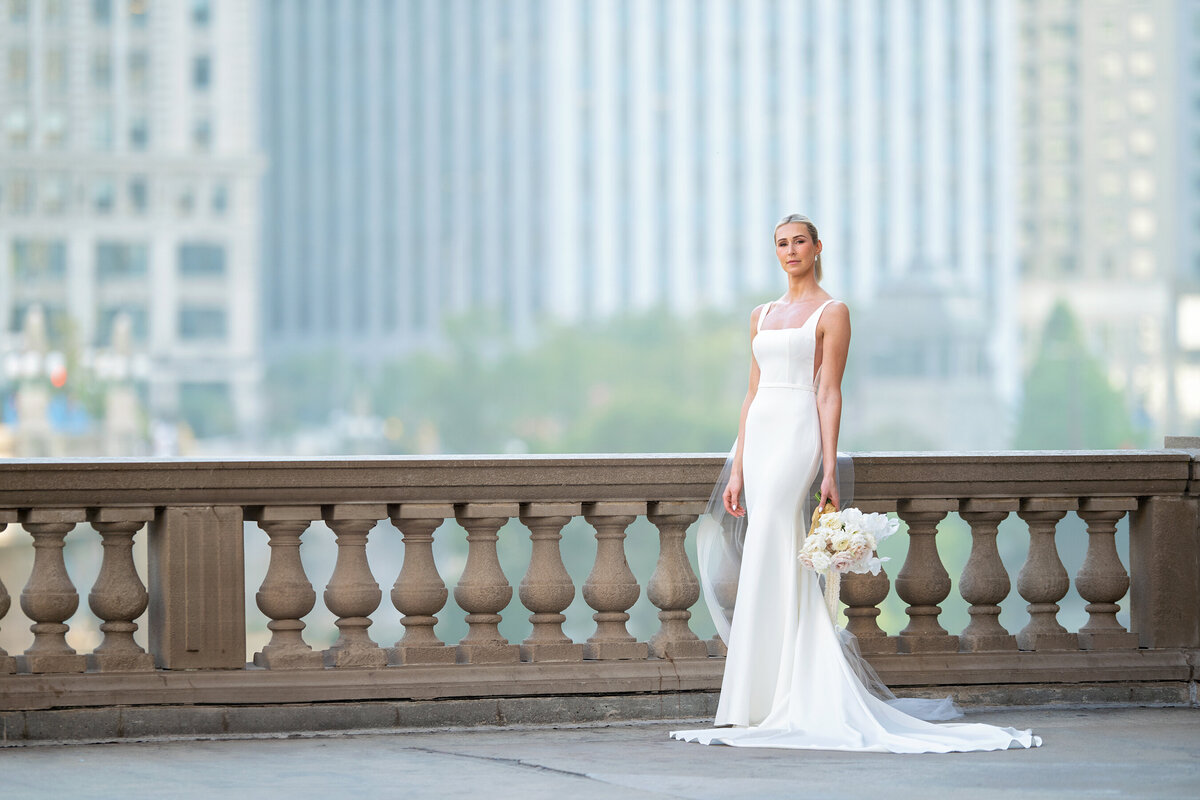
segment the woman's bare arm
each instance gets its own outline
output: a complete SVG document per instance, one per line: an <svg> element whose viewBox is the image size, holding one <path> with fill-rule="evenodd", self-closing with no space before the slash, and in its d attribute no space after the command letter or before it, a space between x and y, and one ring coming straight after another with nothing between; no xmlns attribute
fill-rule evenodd
<svg viewBox="0 0 1200 800"><path fill-rule="evenodd" d="M836 464L837 448L842 407L841 384L846 364L851 334L849 310L843 303L834 303L827 307L818 322L818 334L821 339L821 354L820 379L816 398L820 425L822 458L826 468L821 488L821 503L831 500L835 506L840 507L840 496L836 483L836 471L829 466Z"/></svg>
<svg viewBox="0 0 1200 800"><path fill-rule="evenodd" d="M726 511L736 516L743 516L745 512L741 498L743 486L742 466L743 462L743 447L745 439L745 427L748 411L756 393L760 374L759 367L753 353L753 340L757 332L758 320L764 306L759 306L752 312L750 334L751 346L750 369L748 390L743 403L740 416L737 440L730 477L723 498Z"/></svg>

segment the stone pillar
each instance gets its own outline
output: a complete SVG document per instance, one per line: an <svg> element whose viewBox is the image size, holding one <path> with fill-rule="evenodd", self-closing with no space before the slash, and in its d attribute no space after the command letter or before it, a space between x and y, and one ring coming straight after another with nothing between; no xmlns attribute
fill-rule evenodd
<svg viewBox="0 0 1200 800"><path fill-rule="evenodd" d="M998 526L1009 514L1019 510L1019 500L1014 498L978 498L965 500L959 514L971 525L972 548L959 583L960 594L970 605L971 620L960 636L960 650L969 652L1017 649L1016 638L999 624L1000 604L1009 594L1011 587L1010 578L1001 560L996 541Z"/></svg>
<svg viewBox="0 0 1200 800"><path fill-rule="evenodd" d="M1143 648L1200 648L1200 497L1186 496L1159 496L1143 498L1131 518L1130 532L1131 604L1131 625ZM1196 461L1191 464L1193 476L1198 473Z"/></svg>
<svg viewBox="0 0 1200 800"><path fill-rule="evenodd" d="M456 509L458 522L468 531L468 558L459 582L454 591L456 602L467 612L468 634L458 645L457 656L458 663L511 663L520 661L519 647L508 643L497 629L502 618L500 613L511 601L513 593L499 563L496 547L498 531L509 519L519 514L519 505L515 503L466 503Z"/></svg>
<svg viewBox="0 0 1200 800"><path fill-rule="evenodd" d="M269 537L270 559L266 574L256 596L257 607L270 619L267 626L272 632L271 640L262 650L254 654L253 664L268 669L317 669L323 667L323 653L314 650L304 641L302 632L306 626L302 619L315 608L316 593L305 572L300 553L301 537L313 521L322 518L320 506L265 506L249 510L249 515Z"/></svg>
<svg viewBox="0 0 1200 800"><path fill-rule="evenodd" d="M660 628L648 642L650 654L658 658L678 659L685 658L708 658L708 647L690 628L691 608L700 598L700 585L685 550L686 529L704 512L706 504L694 502L655 502L649 506L649 519L660 531L660 554L647 588L648 599L659 609Z"/></svg>
<svg viewBox="0 0 1200 800"><path fill-rule="evenodd" d="M1027 559L1018 576L1018 591L1027 602L1031 620L1017 635L1018 648L1022 650L1071 650L1079 648L1077 635L1069 632L1057 621L1058 603L1069 589L1069 577L1059 557L1054 538L1057 523L1067 512L1078 509L1078 500L1074 498L1029 498L1021 501L1019 515L1028 524L1030 541Z"/></svg>
<svg viewBox="0 0 1200 800"><path fill-rule="evenodd" d="M879 575L850 573L843 575L840 582L840 599L846 604L847 630L855 636L861 653L872 654L896 653L898 649L898 638L889 636L879 627L877 619L881 612L878 606L888 597L891 582L885 569L881 567Z"/></svg>
<svg viewBox="0 0 1200 800"><path fill-rule="evenodd" d="M336 622L340 635L333 645L324 652L324 666L338 668L373 668L386 666L387 654L369 635L367 630L372 623L369 617L379 606L383 594L371 571L365 552L369 533L379 520L387 517L387 506L376 504L339 504L323 507L323 517L335 534L338 552L334 570L324 594L324 600L328 609L339 617Z"/></svg>
<svg viewBox="0 0 1200 800"><path fill-rule="evenodd" d="M133 636L138 627L135 620L142 616L148 605L148 593L137 572L132 555L133 540L136 533L155 517L155 509L151 507L135 508L94 508L89 515L92 525L102 536L103 555L102 566L89 597L91 611L104 622L99 627L104 634L103 642L87 658L88 669L99 672L129 672L154 670L153 657L136 643Z"/></svg>
<svg viewBox="0 0 1200 800"><path fill-rule="evenodd" d="M245 669L246 663L243 513L241 506L172 506L159 509L149 531L149 571L149 645L157 667L164 669Z"/></svg>
<svg viewBox="0 0 1200 800"><path fill-rule="evenodd" d="M574 643L562 632L562 624L566 618L562 612L571 604L575 595L574 584L562 561L560 547L561 529L582 512L580 503L526 503L521 508L521 520L530 530L532 549L528 569L519 587L519 596L523 605L532 612L529 619L533 626L531 634L520 646L522 661L580 661L583 657L583 645Z"/></svg>
<svg viewBox="0 0 1200 800"><path fill-rule="evenodd" d="M404 549L403 565L390 593L393 605L403 616L401 621L406 631L388 652L389 663L394 665L415 664L447 664L456 662L456 649L446 646L434 633L438 613L443 609L449 596L447 588L437 569L432 549L434 531L447 519L454 516L454 507L449 504L406 503L389 507L391 522L402 534Z"/></svg>
<svg viewBox="0 0 1200 800"><path fill-rule="evenodd" d="M0 675L13 673L16 669L16 660L0 646ZM0 623L11 607L11 598L4 584L0 580ZM6 529L7 525L17 521L17 515L16 510L0 509L0 532Z"/></svg>
<svg viewBox="0 0 1200 800"><path fill-rule="evenodd" d="M597 502L584 504L585 519L596 529L597 553L593 568L584 584L583 595L586 602L597 612L592 615L598 626L584 647L584 658L589 659L646 659L649 651L647 643L636 641L627 630L628 612L640 594L641 588L628 565L623 545L627 527L646 511L647 505L641 502Z"/></svg>
<svg viewBox="0 0 1200 800"><path fill-rule="evenodd" d="M949 635L939 623L940 604L950 593L951 581L939 555L936 542L937 525L949 511L957 511L959 503L954 499L914 499L897 502L898 515L908 524L909 546L906 559L895 581L897 593L908 605L906 612L910 618L910 624L899 634L898 647L901 652L945 652L958 650L958 637Z"/></svg>
<svg viewBox="0 0 1200 800"><path fill-rule="evenodd" d="M65 636L70 627L64 622L75 613L79 604L79 596L66 570L63 551L65 537L77 523L86 520L84 509L30 509L20 513L21 524L33 539L35 558L30 577L20 598L21 609L33 622L31 629L35 637L33 643L17 661L19 671L37 673L71 673L86 671L86 659L67 644Z"/></svg>
<svg viewBox="0 0 1200 800"><path fill-rule="evenodd" d="M1115 527L1121 517L1137 508L1137 499L1129 497L1099 497L1083 499L1078 513L1087 523L1089 536L1086 558L1076 577L1076 587L1079 593L1088 603L1089 622L1078 631L1079 647L1090 650L1109 649L1138 649L1138 634L1128 632L1116 619L1120 600L1125 596L1130 584L1129 576L1120 560L1115 544Z"/></svg>

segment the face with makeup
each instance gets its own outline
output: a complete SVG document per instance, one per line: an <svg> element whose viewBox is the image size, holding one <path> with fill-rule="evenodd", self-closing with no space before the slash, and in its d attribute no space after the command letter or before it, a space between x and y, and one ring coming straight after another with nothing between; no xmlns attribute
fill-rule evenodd
<svg viewBox="0 0 1200 800"><path fill-rule="evenodd" d="M779 226L775 232L776 253L781 267L790 277L801 277L817 267L816 279L820 280L818 258L823 246L810 225L800 222L787 222Z"/></svg>

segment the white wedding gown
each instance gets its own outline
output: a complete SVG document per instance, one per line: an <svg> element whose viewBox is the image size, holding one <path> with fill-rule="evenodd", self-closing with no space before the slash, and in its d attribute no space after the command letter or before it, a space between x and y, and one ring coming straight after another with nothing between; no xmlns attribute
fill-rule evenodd
<svg viewBox="0 0 1200 800"><path fill-rule="evenodd" d="M681 740L734 746L909 753L991 750L1040 745L1040 739L1028 731L966 723L934 724L901 711L902 706L931 718L946 718L947 701L886 701L869 692L849 661L826 609L817 575L801 566L796 557L807 530L803 501L821 463L820 432L815 397L815 329L828 300L799 328L762 329L771 304L762 310L752 348L760 370L760 382L746 419L742 468L748 521L716 721L717 729L672 731L671 736Z"/></svg>

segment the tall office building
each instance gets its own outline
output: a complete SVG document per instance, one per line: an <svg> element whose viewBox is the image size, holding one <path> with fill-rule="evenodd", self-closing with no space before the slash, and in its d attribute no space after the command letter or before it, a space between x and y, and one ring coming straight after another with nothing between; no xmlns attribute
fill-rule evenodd
<svg viewBox="0 0 1200 800"><path fill-rule="evenodd" d="M1197 3L1172 0L1131 0L1127 2L1023 2L1018 7L1020 136L1020 221L1022 321L1031 358L1049 308L1064 299L1080 319L1092 347L1108 365L1110 381L1133 403L1133 412L1157 434L1186 432L1200 426L1200 378L1195 351L1187 367L1187 318L1200 310L1182 291L1189 281L1195 292L1200 240L1200 172L1195 151L1200 110L1197 103ZM1200 352L1200 330L1190 334L1190 349Z"/></svg>
<svg viewBox="0 0 1200 800"><path fill-rule="evenodd" d="M1200 0L1177 0L1176 10L1174 66L1177 79L1175 106L1178 112L1176 119L1176 168L1173 173L1178 216L1176 261L1177 267L1173 275L1175 300L1169 324L1175 335L1167 340L1167 362L1175 366L1173 392L1168 395L1168 420L1176 420L1166 433L1200 436Z"/></svg>
<svg viewBox="0 0 1200 800"><path fill-rule="evenodd" d="M264 187L265 343L277 355L326 346L371 361L436 341L446 316L492 310L517 335L528 335L544 317L575 320L661 306L676 314L766 296L782 287L770 232L781 214L801 210L820 224L829 288L863 312L864 329L881 328L855 356L873 381L889 381L930 419L927 442L938 447L948 415L963 414L961 430L976 446L1003 446L1004 426L976 424L1016 397L1015 264L1011 212L1008 5L997 0L966 3L911 0L516 0L489 2L265 0L262 26L263 142L271 161ZM933 318L912 326L892 299L906 292ZM888 409L877 403L867 428L887 424ZM956 403L953 386L969 388L970 403Z"/></svg>
<svg viewBox="0 0 1200 800"><path fill-rule="evenodd" d="M374 361L438 341L445 317L490 308L504 316L508 327L525 331L546 308L546 230L555 217L544 192L553 165L547 157L546 82L554 67L546 62L548 4L542 0L511 0L505 2L354 0L332 3L321 0L264 0L260 44L264 148L271 158L264 185L264 342L275 356L331 348L360 360Z"/></svg>
<svg viewBox="0 0 1200 800"><path fill-rule="evenodd" d="M259 374L258 222L261 164L256 135L252 8L239 0L0 0L0 353L20 352L27 313L40 307L54 349L76 348L83 365L110 345L115 319L128 317L150 416L186 420L199 435L218 435L254 424Z"/></svg>
<svg viewBox="0 0 1200 800"><path fill-rule="evenodd" d="M783 213L800 210L816 221L825 244L826 287L857 310L853 370L864 384L849 412L856 447L887 440L913 447L1005 447L1009 431L1003 411L1016 397L1018 340L1013 311L1016 255L1012 245L1010 72L1011 22L1008 3L911 0L793 0L611 2L578 0L551 4L553 82L547 112L553 183L548 249L553 307L569 317L663 304L678 314L700 306L744 302L747 295L772 296L782 288L770 232Z"/></svg>

